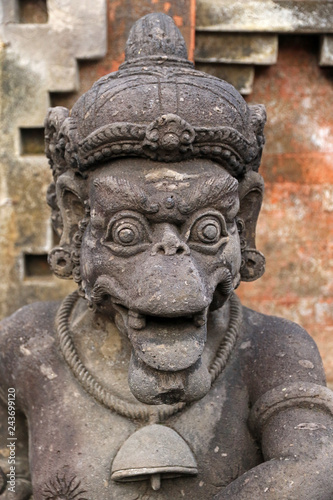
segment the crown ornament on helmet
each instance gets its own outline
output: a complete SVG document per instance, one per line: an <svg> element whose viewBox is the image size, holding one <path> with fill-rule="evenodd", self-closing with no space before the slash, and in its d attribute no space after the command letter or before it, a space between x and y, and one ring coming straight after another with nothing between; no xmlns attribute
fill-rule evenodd
<svg viewBox="0 0 333 500"><path fill-rule="evenodd" d="M188 61L184 39L171 18L163 14L149 14L138 21L131 29L126 48L126 60L117 72L109 74L95 83L92 88L79 99L70 112L64 107L50 108L45 123L46 151L55 179L62 173L68 170L83 174L105 162L118 158L130 156L165 162L177 162L193 158L206 158L220 164L232 175L240 180L247 171L258 171L264 142L263 129L266 119L265 106L259 105L248 106L236 89L224 81L194 69L192 63Z"/></svg>

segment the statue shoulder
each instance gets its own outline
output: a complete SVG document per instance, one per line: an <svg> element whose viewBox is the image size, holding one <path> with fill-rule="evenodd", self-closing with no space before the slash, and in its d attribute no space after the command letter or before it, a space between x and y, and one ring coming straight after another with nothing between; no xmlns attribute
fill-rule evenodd
<svg viewBox="0 0 333 500"><path fill-rule="evenodd" d="M36 302L22 307L10 316L7 317L0 322L0 336L9 336L12 338L18 336L25 338L30 337L31 332L37 329L43 329L54 330L54 323L57 312L60 305L60 301L54 301L50 302Z"/></svg>
<svg viewBox="0 0 333 500"><path fill-rule="evenodd" d="M32 304L22 307L13 314L0 322L0 375L3 381L11 382L11 378L15 379L16 373L20 370L22 366L27 366L34 363L37 357L41 357L44 351L50 349L54 344L56 332L55 329L55 318L61 302L37 302Z"/></svg>
<svg viewBox="0 0 333 500"><path fill-rule="evenodd" d="M317 346L309 334L299 325L289 320L279 317L266 315L244 308L244 320L248 344L251 348L250 358L247 363L250 387L250 391L254 400L273 388L281 384L296 382L308 382L322 385L326 384L324 371L320 355Z"/></svg>

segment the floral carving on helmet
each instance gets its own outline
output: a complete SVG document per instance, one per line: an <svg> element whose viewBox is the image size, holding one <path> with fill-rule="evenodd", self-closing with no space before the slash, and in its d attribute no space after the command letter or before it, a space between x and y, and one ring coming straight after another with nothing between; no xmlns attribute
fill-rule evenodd
<svg viewBox="0 0 333 500"><path fill-rule="evenodd" d="M153 158L162 159L172 159L176 160L179 156L182 158L193 151L192 143L195 141L195 129L188 123L177 115L171 114L166 114L159 117L147 127L146 134L143 146L147 154Z"/></svg>
<svg viewBox="0 0 333 500"><path fill-rule="evenodd" d="M78 125L74 119L65 115L62 108L55 108L46 121L46 149L55 179L68 169L83 173L103 162L117 158L133 156L147 158L157 161L168 162L181 161L193 158L208 158L222 164L233 177L239 178L247 171L253 170L257 171L259 167L263 141L262 130L265 119L265 114L263 109L257 104L249 126L251 132L245 136L238 130L226 124L215 127L201 127L193 126L176 114L165 114L158 117L149 124L124 122L117 122L109 123L93 131L86 137L79 136Z"/></svg>

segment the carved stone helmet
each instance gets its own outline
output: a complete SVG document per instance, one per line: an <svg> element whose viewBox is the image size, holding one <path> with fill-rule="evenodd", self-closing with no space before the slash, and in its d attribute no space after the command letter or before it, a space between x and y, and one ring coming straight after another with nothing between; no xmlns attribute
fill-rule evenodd
<svg viewBox="0 0 333 500"><path fill-rule="evenodd" d="M46 119L46 150L55 180L64 172L71 171L84 177L88 171L112 159L131 156L166 162L176 162L193 158L206 158L220 164L233 176L241 181L248 172L258 171L264 142L263 129L266 119L264 105L249 106L234 87L222 80L194 69L193 64L187 60L187 50L183 37L170 17L160 13L147 15L139 20L131 29L126 48L126 60L117 71L102 78L76 102L71 112L63 107L51 108ZM55 191L50 188L48 200L54 211L53 218L57 231L61 233L61 218L57 211Z"/></svg>
<svg viewBox="0 0 333 500"><path fill-rule="evenodd" d="M192 63L187 60L187 52L184 39L170 17L163 14L149 14L138 21L131 29L126 48L126 62L120 66L119 70L100 79L75 104L70 114L66 108L57 107L50 110L46 122L47 153L56 174L69 167L82 173L104 161L123 156L138 156L166 162L179 161L193 157L209 158L220 163L237 179L249 170L258 170L263 142L263 128L266 118L264 107L260 105L248 106L236 89L224 81L194 69ZM53 153L53 143L58 142L58 159Z"/></svg>

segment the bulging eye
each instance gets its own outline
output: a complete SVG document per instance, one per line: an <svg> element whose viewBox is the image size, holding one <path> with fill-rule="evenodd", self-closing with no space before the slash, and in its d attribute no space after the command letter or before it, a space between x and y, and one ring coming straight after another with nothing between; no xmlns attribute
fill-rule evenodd
<svg viewBox="0 0 333 500"><path fill-rule="evenodd" d="M125 246L135 245L139 243L141 239L142 234L142 230L140 226L140 223L132 221L126 220L128 221L118 221L118 223L115 223L111 229L111 233L112 239L114 243Z"/></svg>
<svg viewBox="0 0 333 500"><path fill-rule="evenodd" d="M213 213L209 213L201 214L192 224L189 231L188 239L188 243L191 248L204 253L215 253L221 246L223 244L227 242L229 238L225 220L222 215L214 211Z"/></svg>
<svg viewBox="0 0 333 500"><path fill-rule="evenodd" d="M220 221L212 218L205 218L198 222L192 230L192 237L204 243L210 244L218 241L220 237L221 233L221 226Z"/></svg>
<svg viewBox="0 0 333 500"><path fill-rule="evenodd" d="M129 256L142 251L150 244L149 226L145 218L140 214L129 212L125 213L119 213L114 216L109 223L107 228L105 237L102 239L102 243L111 249L115 254L123 256Z"/></svg>
<svg viewBox="0 0 333 500"><path fill-rule="evenodd" d="M203 243L210 244L214 244L218 242L222 236L227 236L227 231L225 225L224 219L209 215L210 216L203 216L192 225L191 231L190 238L195 241L199 241Z"/></svg>

